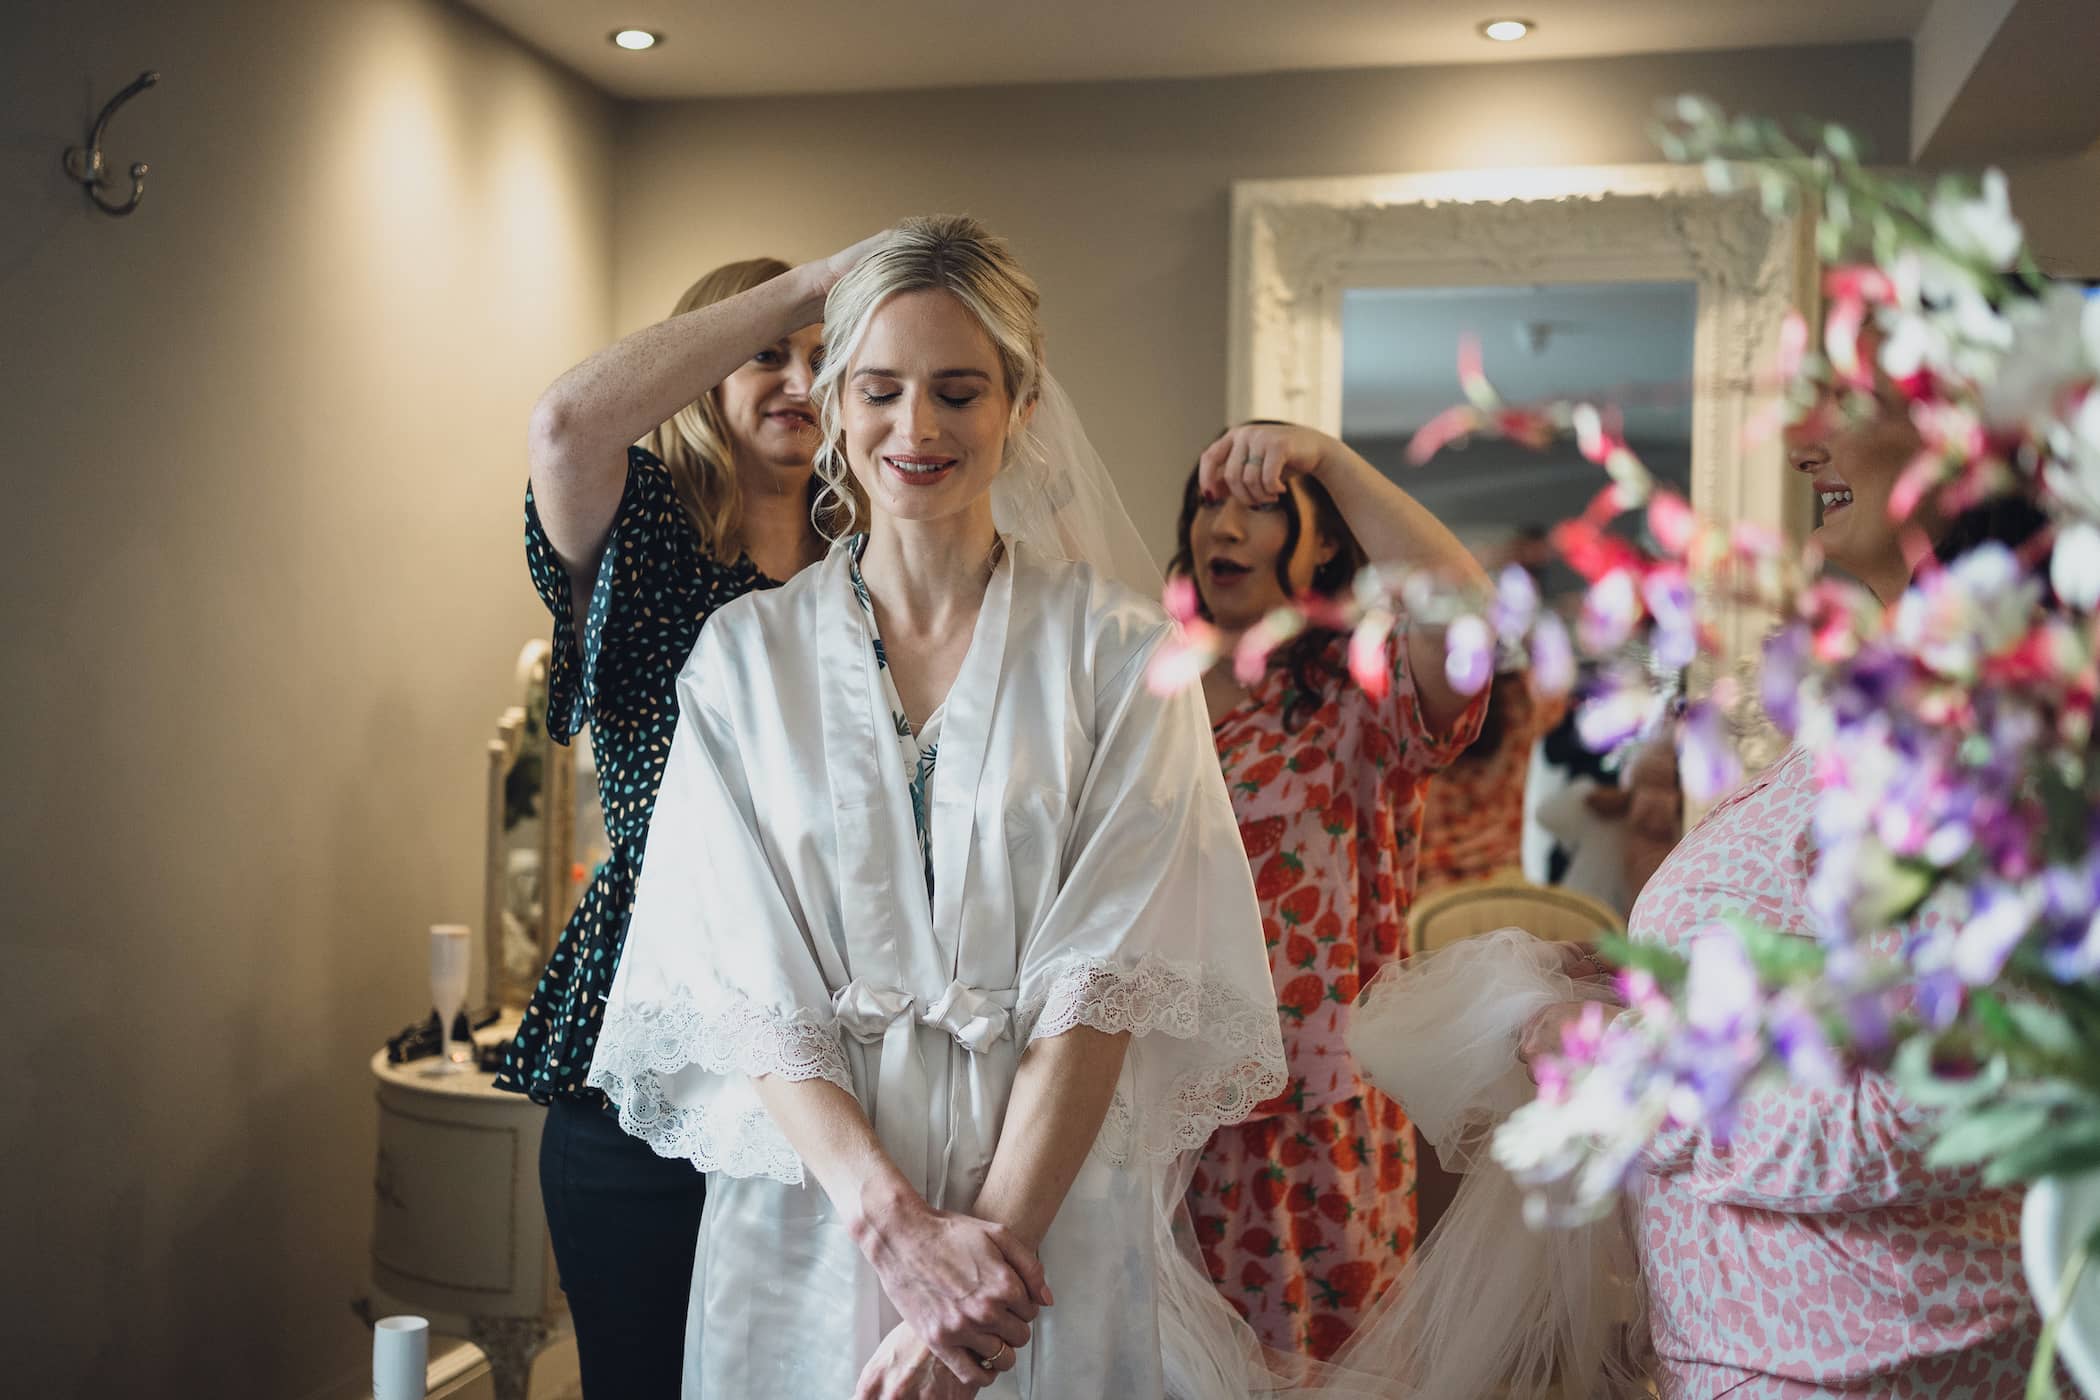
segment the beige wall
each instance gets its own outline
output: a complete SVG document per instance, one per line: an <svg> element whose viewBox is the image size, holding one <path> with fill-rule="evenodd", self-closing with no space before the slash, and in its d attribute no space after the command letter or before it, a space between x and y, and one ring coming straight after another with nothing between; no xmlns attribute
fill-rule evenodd
<svg viewBox="0 0 2100 1400"><path fill-rule="evenodd" d="M1637 163L1656 159L1645 130L1658 101L1686 90L1704 91L1737 108L1838 118L1869 135L1874 149L1900 161L1908 147L1908 46L1890 45L1583 61L797 99L686 102L633 108L618 192L616 307L622 329L662 316L691 278L715 263L768 251L791 259L821 254L906 213L966 209L1011 237L1044 288L1051 354L1155 548L1164 548L1184 471L1224 414L1228 190L1233 180L1536 165Z"/></svg>
<svg viewBox="0 0 2100 1400"><path fill-rule="evenodd" d="M2100 280L2100 143L2082 154L2020 161L2006 166L2013 208L2025 227L2030 247L2043 271L2058 276Z"/></svg>
<svg viewBox="0 0 2100 1400"><path fill-rule="evenodd" d="M611 104L470 16L427 0L28 3L0 20L0 428L7 549L0 556L8 757L0 824L5 976L0 978L0 1253L7 1260L0 1391L23 1396L308 1397L364 1370L370 1346L346 1306L365 1286L374 1118L365 1058L426 1002L422 932L433 920L479 921L482 755L521 643L546 623L521 568L522 428L535 392L610 330ZM103 98L147 66L164 77L115 121L111 157L153 163L145 207L128 221L103 218L57 175L58 155Z"/></svg>

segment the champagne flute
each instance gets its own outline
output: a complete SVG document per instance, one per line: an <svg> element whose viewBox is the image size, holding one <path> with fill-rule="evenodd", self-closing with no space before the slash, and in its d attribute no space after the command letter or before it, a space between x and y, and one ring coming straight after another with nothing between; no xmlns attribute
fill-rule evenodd
<svg viewBox="0 0 2100 1400"><path fill-rule="evenodd" d="M470 1067L471 1043L463 1059L454 1059L452 1034L453 1022L463 1008L468 989L470 931L466 925L442 924L430 928L430 981L433 1005L440 1019L440 1052L437 1064L426 1070L427 1074L438 1075L462 1072Z"/></svg>

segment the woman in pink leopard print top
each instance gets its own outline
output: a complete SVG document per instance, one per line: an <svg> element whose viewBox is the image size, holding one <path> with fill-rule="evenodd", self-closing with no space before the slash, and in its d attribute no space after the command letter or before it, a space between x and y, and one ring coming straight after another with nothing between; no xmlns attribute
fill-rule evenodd
<svg viewBox="0 0 2100 1400"><path fill-rule="evenodd" d="M1726 1144L1702 1130L1673 1129L1651 1147L1636 1189L1635 1242L1650 1295L1658 1378L1666 1400L1792 1400L1849 1394L1917 1400L2014 1400L2022 1394L2038 1330L2019 1264L2020 1192L1984 1189L1975 1170L1939 1171L1925 1165L1934 1120L1883 1076L1869 1073L1834 1091L1791 1086L1753 1096ZM1720 803L1661 864L1633 910L1629 933L1637 940L1679 944L1720 916L1745 912L1770 926L1813 934L1806 887L1817 856L1810 827L1815 797L1812 754L1796 749ZM1876 420L1815 440L1800 428L1789 434L1790 464L1813 481L1825 509L1815 537L1826 558L1891 603L1911 576L1888 512L1889 491L1919 445L1906 411L1892 395ZM1526 1032L1526 1055L1557 1045L1566 1008L1548 1008Z"/></svg>

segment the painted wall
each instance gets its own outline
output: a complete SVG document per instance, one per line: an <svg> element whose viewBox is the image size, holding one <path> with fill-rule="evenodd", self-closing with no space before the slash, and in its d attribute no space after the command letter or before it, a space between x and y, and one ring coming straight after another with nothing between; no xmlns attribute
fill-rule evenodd
<svg viewBox="0 0 2100 1400"><path fill-rule="evenodd" d="M370 1343L346 1307L366 1286L374 1112L366 1058L428 1002L423 936L432 921L479 921L484 755L522 642L546 626L521 564L524 423L537 390L610 331L613 105L474 17L434 0L29 3L0 19L0 454L8 548L0 556L10 757L0 819L6 1073L0 1076L0 1217L9 1299L0 1310L0 1391L25 1396L309 1397L367 1370ZM164 78L115 119L110 159L152 163L145 206L125 221L94 213L57 167L103 99L148 66Z"/></svg>

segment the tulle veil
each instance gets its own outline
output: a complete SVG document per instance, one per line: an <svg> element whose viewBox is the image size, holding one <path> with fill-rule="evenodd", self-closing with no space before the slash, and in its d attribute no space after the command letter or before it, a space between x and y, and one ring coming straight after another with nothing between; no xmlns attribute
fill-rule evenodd
<svg viewBox="0 0 2100 1400"><path fill-rule="evenodd" d="M1159 1315L1169 1400L1611 1400L1644 1393L1625 1341L1645 1334L1626 1229L1617 1216L1574 1230L1533 1231L1523 1223L1519 1189L1486 1152L1492 1129L1532 1094L1515 1052L1521 1027L1536 1009L1551 1002L1609 995L1600 985L1567 978L1556 949L1509 928L1385 968L1360 994L1349 1045L1369 1081L1400 1103L1447 1168L1465 1174L1449 1211L1333 1363L1267 1350L1211 1282L1200 1261L1185 1200L1196 1159L1192 1153L1158 1174ZM1158 597L1162 577L1064 388L1046 372L1039 383L1037 408L993 488L994 521L1001 534L1042 555L1083 562L1147 596Z"/></svg>

